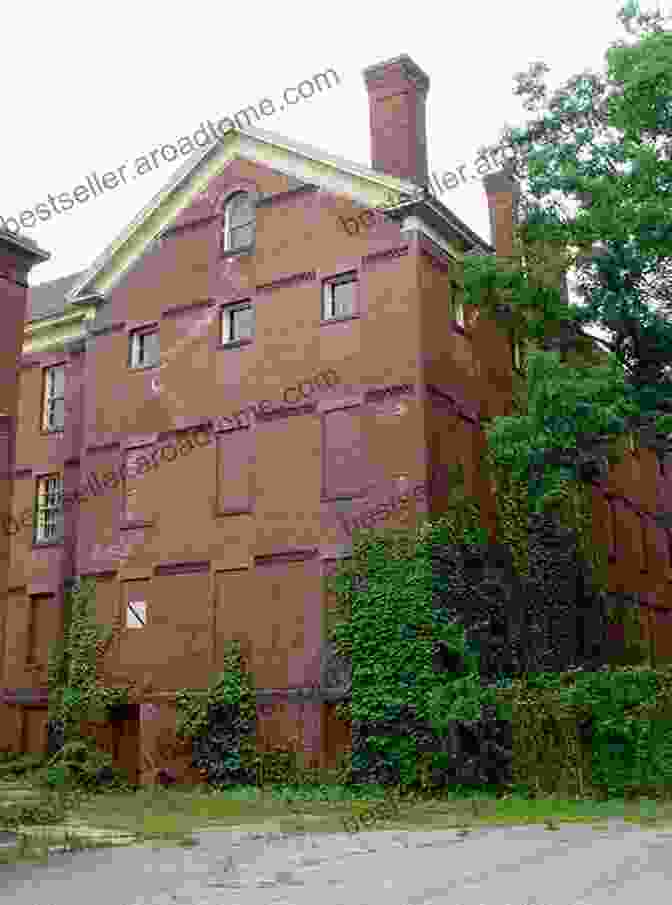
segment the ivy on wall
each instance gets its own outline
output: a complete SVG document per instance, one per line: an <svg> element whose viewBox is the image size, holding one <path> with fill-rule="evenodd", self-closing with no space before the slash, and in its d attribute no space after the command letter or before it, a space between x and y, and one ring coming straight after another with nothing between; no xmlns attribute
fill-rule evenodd
<svg viewBox="0 0 672 905"><path fill-rule="evenodd" d="M351 560L342 562L330 581L340 620L330 631L338 653L352 663L351 697L339 706L338 715L352 722L352 779L409 785L415 782L506 785L512 781L513 738L511 721L503 718L498 688L542 670L600 669L614 650L607 645L606 619L633 620L634 606L603 589L605 558L590 540L590 490L566 480L552 500L538 513L530 505L526 482L514 479L500 463L496 485L501 530L498 544L491 544L481 525L478 506L464 494L462 470L457 467L446 513L435 522L427 522L412 530L356 531ZM644 653L630 635L631 649L615 651L632 662L641 662Z"/></svg>
<svg viewBox="0 0 672 905"><path fill-rule="evenodd" d="M94 577L78 580L64 594L64 622L63 635L51 646L48 669L49 707L49 729L51 737L55 740L54 747L80 739L80 726L83 721L97 718L105 719L117 708L128 703L132 685L117 687L106 687L99 682L105 652L114 634L114 628L100 626L95 619L95 605L96 583Z"/></svg>
<svg viewBox="0 0 672 905"><path fill-rule="evenodd" d="M193 749L192 765L200 769L210 784L250 783L254 781L256 757L256 700L252 678L247 668L238 641L231 641L227 646L224 658L224 669L207 691L180 690L176 694L177 711L176 730L178 737L191 738Z"/></svg>

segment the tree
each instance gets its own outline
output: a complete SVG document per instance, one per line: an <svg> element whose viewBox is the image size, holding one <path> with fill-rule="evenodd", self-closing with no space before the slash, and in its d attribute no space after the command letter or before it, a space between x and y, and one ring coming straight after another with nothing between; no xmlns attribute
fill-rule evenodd
<svg viewBox="0 0 672 905"><path fill-rule="evenodd" d="M534 114L522 128L506 126L499 141L481 152L505 158L505 166L521 186L515 255L510 261L490 256L469 256L465 262L465 301L487 311L528 349L517 387L517 407L514 416L494 418L487 435L495 460L528 477L531 503L538 510L563 479L589 476L602 468L615 440L638 430L662 452L672 427L672 34L660 13L642 13L632 1L617 14L628 36L607 49L604 74L583 71L550 95L543 78L550 69L541 62L514 76L526 110ZM572 302L563 287L566 272L574 270L579 302ZM603 336L590 334L589 327L596 328Z"/></svg>

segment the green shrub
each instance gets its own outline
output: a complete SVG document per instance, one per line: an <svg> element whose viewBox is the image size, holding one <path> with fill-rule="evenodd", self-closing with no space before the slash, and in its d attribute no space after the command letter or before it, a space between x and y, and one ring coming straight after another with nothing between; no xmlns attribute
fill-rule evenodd
<svg viewBox="0 0 672 905"><path fill-rule="evenodd" d="M70 786L88 791L95 791L102 788L119 789L128 787L128 778L124 771L113 767L113 759L111 755L98 749L91 739L74 739L63 746L50 760L44 778L45 784L53 788L68 787Z"/></svg>
<svg viewBox="0 0 672 905"><path fill-rule="evenodd" d="M45 761L45 756L40 754L19 754L12 752L2 752L0 755L0 780L10 780L18 778L38 769L44 765Z"/></svg>

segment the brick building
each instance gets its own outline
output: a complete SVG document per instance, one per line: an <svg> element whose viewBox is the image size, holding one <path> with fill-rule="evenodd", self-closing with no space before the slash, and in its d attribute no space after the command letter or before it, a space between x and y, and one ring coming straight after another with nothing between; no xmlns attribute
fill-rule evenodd
<svg viewBox="0 0 672 905"><path fill-rule="evenodd" d="M137 682L144 697L111 742L118 758L148 781L156 765L186 764L186 755L163 744L174 728L174 691L206 687L217 672L225 641L240 638L254 671L263 744L285 740L297 730L303 749L329 763L347 738L332 713L339 688L329 690L324 577L350 546L345 524L459 460L464 464L467 489L479 499L494 533L494 501L477 462L486 445L479 420L510 410L513 352L505 332L461 304L461 261L468 252L510 254L516 189L502 172L485 178L495 248L480 238L428 190L424 106L430 79L406 56L365 70L370 106L372 169L255 129L228 129L221 141L200 150L85 272L27 289L28 272L48 255L20 236L0 234L0 299L3 320L0 395L1 513L11 513L0 541L0 747L39 751L46 745L46 669L48 646L62 628L64 587L75 576L96 576L98 620L118 628L105 657L105 683ZM669 478L651 450L641 448L611 474L609 487L595 490L595 520L610 539L612 585L641 593L661 656L672 655L670 544L665 528L645 514L669 508ZM439 478L386 524L441 510L446 489ZM389 202L390 192L400 201L385 216L365 217L362 212Z"/></svg>

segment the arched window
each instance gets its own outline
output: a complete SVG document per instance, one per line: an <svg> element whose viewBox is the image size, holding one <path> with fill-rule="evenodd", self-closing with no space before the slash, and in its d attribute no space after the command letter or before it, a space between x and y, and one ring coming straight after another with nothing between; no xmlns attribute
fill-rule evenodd
<svg viewBox="0 0 672 905"><path fill-rule="evenodd" d="M223 229L223 251L233 251L250 247L254 243L255 221L254 205L249 194L245 192L240 192L235 194L227 201L224 212Z"/></svg>

